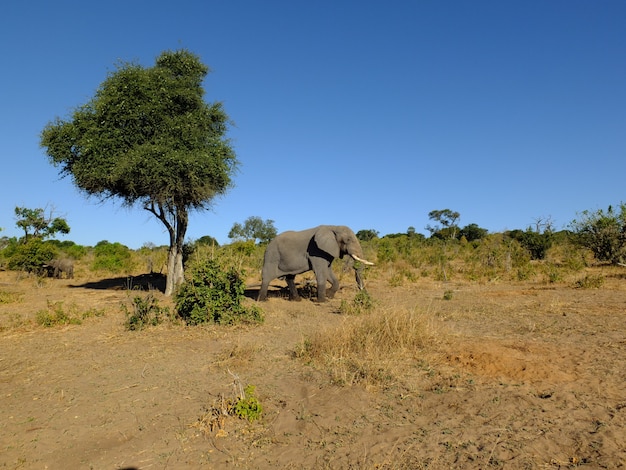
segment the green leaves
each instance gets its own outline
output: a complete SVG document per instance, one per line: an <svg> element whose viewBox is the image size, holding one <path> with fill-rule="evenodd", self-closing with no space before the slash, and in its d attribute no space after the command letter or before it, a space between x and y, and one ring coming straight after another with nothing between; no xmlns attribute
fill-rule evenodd
<svg viewBox="0 0 626 470"><path fill-rule="evenodd" d="M102 198L119 197L128 205L138 202L171 200L174 208L181 206L200 208L208 205L212 198L225 192L231 185L231 175L236 169L237 161L226 135L230 122L220 103L207 104L203 99L202 82L209 70L193 53L182 50L160 54L153 68L143 68L136 64L122 64L103 81L91 102L77 108L69 121L58 119L46 126L41 135L41 144L46 150L52 164L60 168L62 174L71 175L78 187L88 193Z"/></svg>
<svg viewBox="0 0 626 470"><path fill-rule="evenodd" d="M619 206L619 211L614 210L610 205L606 211L600 209L594 212L584 211L580 214L579 219L575 220L571 223L571 227L577 233L577 240L579 244L589 249L593 252L595 258L600 261L608 261L615 264L622 262L626 259L626 204L622 203Z"/></svg>
<svg viewBox="0 0 626 470"><path fill-rule="evenodd" d="M195 55L185 50L164 52L156 60L156 65L148 69L132 63L121 63L101 84L92 100L76 109L68 121L57 119L46 126L41 135L41 142L52 164L60 168L61 176L71 175L76 186L87 194L104 199L119 197L129 207L136 203L153 214L164 224L170 235L170 256L166 295L173 293L174 283L182 281L182 265L178 256L185 237L189 210L207 208L216 196L224 194L232 185L232 176L238 165L234 151L225 135L231 123L220 102L209 104L204 101L202 83L209 70Z"/></svg>
<svg viewBox="0 0 626 470"><path fill-rule="evenodd" d="M221 324L254 323L261 323L263 319L262 311L255 306L246 307L242 304L245 292L245 284L238 270L222 266L216 259L208 259L193 266L190 270L189 278L181 286L175 297L177 314L189 324L194 325L210 322Z"/></svg>

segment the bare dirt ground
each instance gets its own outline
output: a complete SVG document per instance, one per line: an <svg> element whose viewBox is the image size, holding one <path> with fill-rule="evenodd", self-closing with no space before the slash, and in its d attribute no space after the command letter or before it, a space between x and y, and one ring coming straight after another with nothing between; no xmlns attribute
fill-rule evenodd
<svg viewBox="0 0 626 470"><path fill-rule="evenodd" d="M577 289L565 284L512 284L436 283L427 279L394 288L381 279L368 282L368 290L378 305L370 315L383 315L392 308L414 308L426 313L435 341L396 383L384 388L332 385L326 372L293 356L296 348L316 330L339 327L358 318L338 313L341 300L355 297L352 287L343 288L334 300L320 305L310 301L294 302L273 298L262 304L266 317L264 325L249 327L191 327L163 325L136 332L124 330L121 304L135 294L123 289L124 281L103 283L96 279L48 280L42 285L9 272L0 272L0 290L6 297L0 304L0 468L43 469L331 468L335 469L418 468L623 468L626 464L626 280L616 271L604 267L605 284L600 289ZM231 396L236 382L254 385L265 412L255 424L227 416L221 428L209 429L207 415L222 396ZM102 309L106 314L85 319L82 324L45 328L27 320L49 304L61 301L77 310ZM445 291L452 292L452 299L444 300Z"/></svg>

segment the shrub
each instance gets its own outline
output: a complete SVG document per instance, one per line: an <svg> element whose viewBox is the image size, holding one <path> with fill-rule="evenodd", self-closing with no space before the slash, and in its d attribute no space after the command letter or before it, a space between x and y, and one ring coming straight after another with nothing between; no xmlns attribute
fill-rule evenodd
<svg viewBox="0 0 626 470"><path fill-rule="evenodd" d="M256 306L245 307L242 303L245 292L245 285L239 271L232 267L228 268L223 268L216 259L209 259L205 261L198 262L187 270L187 278L181 286L175 296L176 310L178 315L188 324L194 325L209 322L221 324L258 323L263 321L262 311Z"/></svg>
<svg viewBox="0 0 626 470"><path fill-rule="evenodd" d="M128 247L117 242L113 243L109 243L108 241L100 241L94 248L94 254L95 258L91 268L94 270L98 270L109 271L115 273L119 273L125 271L130 271L132 266L131 257L131 253Z"/></svg>
<svg viewBox="0 0 626 470"><path fill-rule="evenodd" d="M580 245L591 250L598 261L608 261L614 264L623 262L626 257L626 204L621 203L619 207L619 211L614 210L612 206L609 206L606 212L601 209L595 212L583 211L580 215L578 220L574 220L571 225L577 236L573 239Z"/></svg>
<svg viewBox="0 0 626 470"><path fill-rule="evenodd" d="M374 306L374 302L369 293L364 289L358 291L351 303L347 302L346 300L342 300L339 308L340 312L344 314L348 314L357 315L362 313L371 311Z"/></svg>
<svg viewBox="0 0 626 470"><path fill-rule="evenodd" d="M531 256L531 259L537 260L541 260L545 259L548 250L552 245L552 233L548 231L540 233L528 229L527 231L515 230L506 233L507 235L513 239L518 241L522 246L528 250Z"/></svg>
<svg viewBox="0 0 626 470"><path fill-rule="evenodd" d="M158 301L151 292L146 297L137 296L132 300L130 308L123 303L122 308L126 316L125 326L127 330L133 331L140 330L147 326L155 326L162 323L166 319L171 317L169 307L161 307Z"/></svg>
<svg viewBox="0 0 626 470"><path fill-rule="evenodd" d="M194 426L200 429L206 433L212 432L217 430L217 436L223 436L227 435L225 430L226 418L230 416L235 416L241 419L244 419L251 423L256 420L260 419L263 411L262 405L256 396L256 388L252 385L247 385L244 390L241 384L238 377L235 375L235 394L231 397L227 397L222 394L206 412L198 420Z"/></svg>
<svg viewBox="0 0 626 470"><path fill-rule="evenodd" d="M16 243L9 246L6 250L7 262L9 269L16 270L23 270L29 272L33 272L44 275L43 265L47 263L54 257L56 252L54 246L48 242L35 238L31 238L25 243Z"/></svg>
<svg viewBox="0 0 626 470"><path fill-rule="evenodd" d="M259 419L262 413L262 406L257 397L256 396L256 388L252 385L247 385L244 390L243 395L237 398L233 406L233 411L236 416L247 421L252 422Z"/></svg>

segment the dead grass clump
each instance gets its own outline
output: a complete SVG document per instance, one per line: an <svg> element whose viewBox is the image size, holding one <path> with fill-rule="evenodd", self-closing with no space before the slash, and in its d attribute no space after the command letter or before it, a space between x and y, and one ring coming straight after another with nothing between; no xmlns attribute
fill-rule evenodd
<svg viewBox="0 0 626 470"><path fill-rule="evenodd" d="M398 381L409 364L413 364L434 341L434 334L432 326L432 314L414 309L391 309L387 311L377 311L372 314L349 318L337 328L324 330L304 340L297 346L294 355L303 360L326 369L333 383L341 385L361 384L367 387L388 387Z"/></svg>

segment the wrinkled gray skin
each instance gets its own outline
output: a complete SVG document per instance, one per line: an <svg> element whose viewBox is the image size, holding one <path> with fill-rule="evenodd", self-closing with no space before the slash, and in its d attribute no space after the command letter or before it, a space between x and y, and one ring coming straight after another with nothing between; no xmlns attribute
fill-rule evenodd
<svg viewBox="0 0 626 470"><path fill-rule="evenodd" d="M66 278L70 279L74 277L74 262L70 259L66 258L64 259L53 259L45 266L49 271L53 273L53 277L59 279L62 277L62 273L65 273Z"/></svg>
<svg viewBox="0 0 626 470"><path fill-rule="evenodd" d="M339 288L339 283L331 268L332 261L337 257L341 258L348 255L366 264L373 264L363 259L363 253L359 242L354 233L348 226L331 226L324 225L302 231L289 231L280 234L269 243L266 249L262 273L262 282L258 297L259 301L266 300L269 283L275 278L284 277L288 284L290 300L301 300L294 283L295 275L313 270L315 274L317 283L317 301L324 302L327 298L332 298ZM327 282L332 283L330 288L327 292Z"/></svg>

